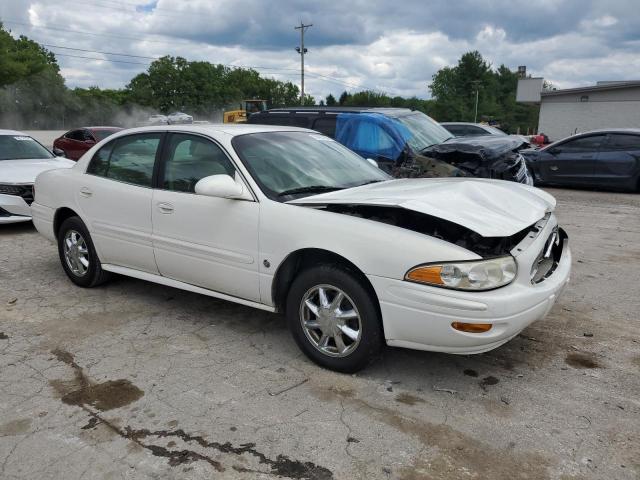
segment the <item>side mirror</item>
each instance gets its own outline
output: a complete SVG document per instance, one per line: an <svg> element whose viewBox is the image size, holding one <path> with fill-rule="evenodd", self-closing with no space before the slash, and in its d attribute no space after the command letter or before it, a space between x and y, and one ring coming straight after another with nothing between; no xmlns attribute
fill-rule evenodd
<svg viewBox="0 0 640 480"><path fill-rule="evenodd" d="M236 199L252 199L249 193L245 191L244 185L230 176L225 174L218 174L205 177L198 181L195 186L195 194L221 198Z"/></svg>
<svg viewBox="0 0 640 480"><path fill-rule="evenodd" d="M65 153L62 149L55 147L53 149L54 156L55 155L59 157L64 157Z"/></svg>
<svg viewBox="0 0 640 480"><path fill-rule="evenodd" d="M378 162L375 160L371 158L367 158L366 160L374 166L379 168Z"/></svg>

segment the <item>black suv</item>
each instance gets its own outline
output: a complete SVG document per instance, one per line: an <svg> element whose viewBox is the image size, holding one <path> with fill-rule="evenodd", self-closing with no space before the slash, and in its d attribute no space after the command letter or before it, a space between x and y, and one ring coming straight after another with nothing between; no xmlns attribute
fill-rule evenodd
<svg viewBox="0 0 640 480"><path fill-rule="evenodd" d="M374 159L382 169L397 177L421 177L466 176L504 179L532 185L532 181L523 158L518 152L529 145L514 137L454 137L446 129L422 112L399 108L319 107L291 107L268 110L250 115L247 123L302 127L312 129L333 138L364 157Z"/></svg>

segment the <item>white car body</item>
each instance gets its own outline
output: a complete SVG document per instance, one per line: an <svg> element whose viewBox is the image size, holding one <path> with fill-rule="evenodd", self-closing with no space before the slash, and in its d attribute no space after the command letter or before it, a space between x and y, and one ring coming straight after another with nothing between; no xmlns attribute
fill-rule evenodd
<svg viewBox="0 0 640 480"><path fill-rule="evenodd" d="M32 198L33 185L38 174L48 170L62 168L69 168L76 164L72 160L58 157L48 158L20 159L12 160L0 160L0 224L24 222L31 220L31 210L29 204ZM8 136L28 138L26 134L18 131L8 130L0 130L0 136Z"/></svg>
<svg viewBox="0 0 640 480"><path fill-rule="evenodd" d="M147 125L153 126L158 125L166 125L169 123L168 118L166 115L158 114L154 114L149 117L147 121Z"/></svg>
<svg viewBox="0 0 640 480"><path fill-rule="evenodd" d="M553 197L539 189L505 181L465 178L392 180L303 198L285 203L267 198L230 143L235 136L261 132L294 131L314 133L308 130L285 127L227 124L203 126L144 127L117 133L89 150L71 169L41 173L36 182L36 199L32 206L35 227L42 235L55 242L56 215L66 209L80 216L89 231L104 270L225 299L273 312L279 309L274 293L282 265L293 255L311 248L339 256L365 275L379 301L384 333L387 345L460 354L478 353L495 348L511 339L531 323L545 316L570 278L571 253L565 244L556 268L547 279L533 285L530 271L557 229ZM131 185L85 173L93 154L105 143L128 134L152 131L194 133L214 140L225 150L237 169L236 180L241 186L241 199L220 198ZM407 282L404 275L414 266L434 262L481 260L481 255L448 241L378 221L322 210L321 206L330 204L389 206L410 210L456 223L487 237L505 237L537 225L511 252L517 265L517 276L509 285L489 291L460 291ZM452 321L492 323L493 328L485 333L468 333L452 329Z"/></svg>
<svg viewBox="0 0 640 480"><path fill-rule="evenodd" d="M168 124L174 125L175 124L189 124L193 123L193 118L192 116L182 112L175 112L167 115Z"/></svg>

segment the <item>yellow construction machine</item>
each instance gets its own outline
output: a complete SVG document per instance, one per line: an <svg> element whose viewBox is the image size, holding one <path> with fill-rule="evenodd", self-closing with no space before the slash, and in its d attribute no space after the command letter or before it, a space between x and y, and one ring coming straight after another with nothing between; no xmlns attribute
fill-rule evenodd
<svg viewBox="0 0 640 480"><path fill-rule="evenodd" d="M223 123L246 123L248 115L258 112L263 111L267 109L266 100L254 99L243 100L238 110L226 111L223 115Z"/></svg>

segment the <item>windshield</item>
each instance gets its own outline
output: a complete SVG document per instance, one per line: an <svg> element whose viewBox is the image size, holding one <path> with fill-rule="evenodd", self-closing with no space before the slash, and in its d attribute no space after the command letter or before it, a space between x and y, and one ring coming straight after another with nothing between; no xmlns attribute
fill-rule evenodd
<svg viewBox="0 0 640 480"><path fill-rule="evenodd" d="M231 143L243 162L265 194L273 200L284 201L333 190L347 188L392 178L366 160L330 138L320 134L305 132L265 132L236 136Z"/></svg>
<svg viewBox="0 0 640 480"><path fill-rule="evenodd" d="M415 151L419 152L433 145L439 144L453 137L450 132L422 112L415 112L408 115L394 117L411 131L412 136L408 141L409 146Z"/></svg>
<svg viewBox="0 0 640 480"><path fill-rule="evenodd" d="M46 159L55 157L47 149L31 137L22 135L0 135L0 160L40 159Z"/></svg>

